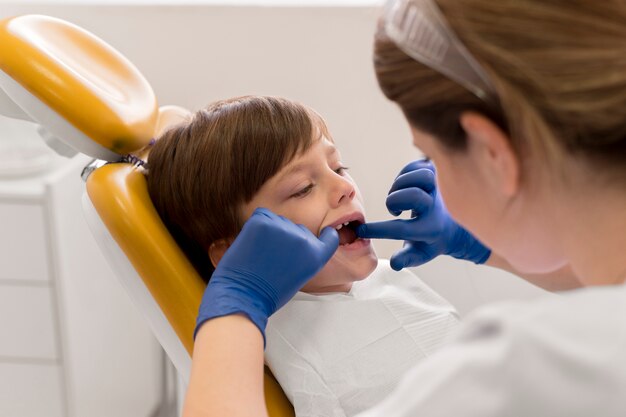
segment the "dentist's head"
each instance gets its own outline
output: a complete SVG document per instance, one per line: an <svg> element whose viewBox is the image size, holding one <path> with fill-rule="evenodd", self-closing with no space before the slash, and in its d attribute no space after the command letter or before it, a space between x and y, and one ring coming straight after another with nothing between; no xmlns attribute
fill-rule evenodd
<svg viewBox="0 0 626 417"><path fill-rule="evenodd" d="M547 272L569 263L585 284L612 282L625 274L612 259L609 242L616 242L615 214L626 207L626 10L623 1L611 0L601 2L571 1L414 0L390 2L375 39L374 64L379 83L385 95L399 105L409 122L416 146L432 159L437 168L439 186L450 213L482 241L505 258L515 267L526 272ZM600 252L607 257L598 265Z"/></svg>

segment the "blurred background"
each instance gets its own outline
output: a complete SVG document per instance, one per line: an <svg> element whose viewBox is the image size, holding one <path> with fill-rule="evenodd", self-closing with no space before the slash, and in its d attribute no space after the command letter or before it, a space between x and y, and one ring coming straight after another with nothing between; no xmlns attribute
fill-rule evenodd
<svg viewBox="0 0 626 417"><path fill-rule="evenodd" d="M215 100L246 94L278 95L301 101L322 114L366 201L367 218L371 221L390 218L383 201L399 168L422 155L411 144L408 127L398 109L379 92L371 61L373 36L381 6L378 0L189 1L105 0L48 1L0 0L0 18L29 13L50 15L73 22L102 38L135 64L151 84L161 104L176 104L194 111ZM82 156L66 159L53 154L41 143L33 125L0 117L0 332L0 416L148 416L171 415L182 394L176 391L176 376L135 308L126 297L92 239L81 215L80 201L84 186L78 175L90 159ZM489 301L536 297L544 292L507 273L442 257L415 270L416 274L451 301L462 315ZM400 242L376 241L378 256L388 257L401 246Z"/></svg>

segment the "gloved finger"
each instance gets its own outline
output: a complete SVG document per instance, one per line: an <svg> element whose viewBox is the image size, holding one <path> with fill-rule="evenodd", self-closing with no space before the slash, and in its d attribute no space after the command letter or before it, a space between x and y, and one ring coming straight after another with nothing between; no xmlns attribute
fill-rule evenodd
<svg viewBox="0 0 626 417"><path fill-rule="evenodd" d="M409 220L403 220L399 219L397 220L393 220L377 222L365 223L358 226L356 230L357 236L361 238L379 238L399 240L407 240L406 234L410 234L410 225L406 223L411 221Z"/></svg>
<svg viewBox="0 0 626 417"><path fill-rule="evenodd" d="M295 224L302 232L303 236L309 236L312 238L317 238L320 242L320 250L315 253L319 253L320 261L326 264L336 251L339 245L339 238L337 230L331 227L325 227L320 233L319 237L317 237L305 226L301 224ZM291 220L284 218L286 221L291 222Z"/></svg>
<svg viewBox="0 0 626 417"><path fill-rule="evenodd" d="M436 178L434 172L426 168L423 168L408 172L398 176L393 183L389 193L402 189L415 187L420 188L429 193L436 189Z"/></svg>
<svg viewBox="0 0 626 417"><path fill-rule="evenodd" d="M254 223L259 224L264 224L273 229L276 225L281 225L280 227L286 227L288 228L296 225L289 219L281 215L276 214L269 209L262 207L257 207L254 211L248 220L245 222L244 227Z"/></svg>
<svg viewBox="0 0 626 417"><path fill-rule="evenodd" d="M251 216L251 217L256 216L260 216L264 217L273 218L280 217L274 213L270 210L266 208L262 207L257 207L254 211Z"/></svg>
<svg viewBox="0 0 626 417"><path fill-rule="evenodd" d="M407 267L413 267L421 265L433 259L433 256L431 252L427 250L427 246L419 243L413 243L413 242L406 245L401 249L393 254L390 260L390 265L394 271L398 271Z"/></svg>
<svg viewBox="0 0 626 417"><path fill-rule="evenodd" d="M337 230L331 227L325 227L321 232L319 238L323 246L322 247L323 249L320 253L320 255L324 264L327 263L336 251L339 245L339 238Z"/></svg>
<svg viewBox="0 0 626 417"><path fill-rule="evenodd" d="M402 175L408 172L423 168L426 168L430 170L435 174L435 168L431 161L426 159L416 160L411 162L401 169L398 176Z"/></svg>
<svg viewBox="0 0 626 417"><path fill-rule="evenodd" d="M244 224L241 234L242 234L249 229L254 229L258 233L267 233L271 234L278 233L283 233L288 230L296 232L299 226L303 227L305 226L297 225L287 218L277 214L266 208L258 207L254 211L248 220ZM312 233L307 229L306 229L307 233Z"/></svg>
<svg viewBox="0 0 626 417"><path fill-rule="evenodd" d="M305 226L301 224L295 224L302 232L305 236L312 232ZM285 219L290 222L292 222L288 219Z"/></svg>
<svg viewBox="0 0 626 417"><path fill-rule="evenodd" d="M432 195L419 188L409 188L393 192L387 196L386 203L387 209L392 215L397 216L404 211L412 210L416 216L424 213L432 207L435 201Z"/></svg>

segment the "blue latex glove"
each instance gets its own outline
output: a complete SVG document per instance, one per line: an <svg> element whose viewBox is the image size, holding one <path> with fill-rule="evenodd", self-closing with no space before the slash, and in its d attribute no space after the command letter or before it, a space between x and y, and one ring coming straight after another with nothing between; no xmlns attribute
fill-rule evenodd
<svg viewBox="0 0 626 417"><path fill-rule="evenodd" d="M484 263L489 257L491 252L465 229L452 219L445 206L437 189L435 168L428 160L413 161L403 168L395 180L387 197L386 204L391 215L397 216L406 210L411 210L411 218L361 224L357 230L357 236L364 238L381 238L405 240L403 248L394 254L389 262L394 270L423 264L442 254L449 255L459 259L469 260L478 264Z"/></svg>
<svg viewBox="0 0 626 417"><path fill-rule="evenodd" d="M258 208L248 220L237 237L221 259L208 284L200 306L194 337L203 323L212 318L239 313L246 315L259 329L264 336L267 319L294 296L296 292L324 266L333 255L338 247L339 239L335 229L328 227L322 230L319 239L304 226L294 224L289 220L266 209Z"/></svg>

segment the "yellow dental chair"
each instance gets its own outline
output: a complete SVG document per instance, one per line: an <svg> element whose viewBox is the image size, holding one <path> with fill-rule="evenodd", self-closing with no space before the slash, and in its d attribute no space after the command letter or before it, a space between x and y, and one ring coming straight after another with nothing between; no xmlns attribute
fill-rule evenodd
<svg viewBox="0 0 626 417"><path fill-rule="evenodd" d="M169 127L186 119L190 113L180 107L170 106L159 107L151 87L139 71L117 51L90 33L68 22L46 16L29 15L0 20L0 114L33 122L39 125L40 134L47 144L62 155L71 156L79 152L95 158L82 174L86 184L83 206L86 219L97 241L115 273L135 304L139 308L186 385L189 378L195 319L205 285L167 231L150 201L142 169L132 156L146 158L151 140ZM294 416L293 409L277 382L266 367L265 378L265 393L270 417Z"/></svg>

